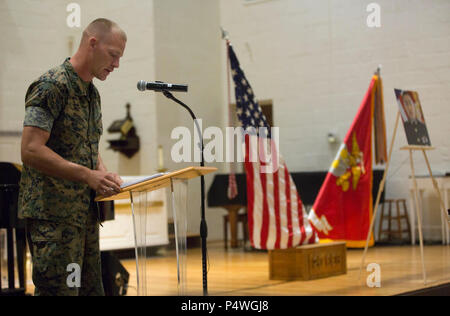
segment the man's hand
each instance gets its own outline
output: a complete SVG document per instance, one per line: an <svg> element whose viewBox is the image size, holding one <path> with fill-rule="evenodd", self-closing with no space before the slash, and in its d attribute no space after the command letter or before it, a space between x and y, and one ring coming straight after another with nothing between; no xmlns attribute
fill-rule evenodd
<svg viewBox="0 0 450 316"><path fill-rule="evenodd" d="M77 182L86 183L99 194L106 197L120 193L120 186L123 182L117 174L108 172L105 167L99 155L99 166L98 170L91 170L83 166L67 161L50 149L46 144L50 136L50 133L39 128L26 126L23 131L22 138L22 146L21 151L23 163L34 168L51 177L55 177Z"/></svg>
<svg viewBox="0 0 450 316"><path fill-rule="evenodd" d="M121 178L117 174L109 172L96 170L90 170L87 180L87 183L91 188L104 197L108 197L120 193L120 186L123 182Z"/></svg>

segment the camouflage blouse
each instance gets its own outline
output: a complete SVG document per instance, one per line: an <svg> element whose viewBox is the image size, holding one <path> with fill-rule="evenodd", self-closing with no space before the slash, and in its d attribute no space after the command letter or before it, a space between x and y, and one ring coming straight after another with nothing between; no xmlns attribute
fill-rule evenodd
<svg viewBox="0 0 450 316"><path fill-rule="evenodd" d="M50 70L32 83L26 94L24 126L38 127L51 133L46 145L64 159L91 169L95 169L97 165L99 140L102 133L102 119L99 93L91 82L84 82L77 74L67 58L63 64ZM24 164L20 185L19 206L19 217L24 218L40 219L70 224L81 227L85 226L88 217L91 200L91 190L86 184L50 177Z"/></svg>

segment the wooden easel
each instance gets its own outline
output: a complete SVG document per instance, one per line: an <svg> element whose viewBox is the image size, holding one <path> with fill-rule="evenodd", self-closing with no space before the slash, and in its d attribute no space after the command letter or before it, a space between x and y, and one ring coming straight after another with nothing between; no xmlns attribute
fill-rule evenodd
<svg viewBox="0 0 450 316"><path fill-rule="evenodd" d="M424 255L422 224L422 212L421 205L418 198L417 179L416 181L413 154L414 151L422 151L428 168L429 173L440 202L441 210L444 214L449 228L450 226L450 218L446 211L444 202L441 195L437 182L433 176L429 160L425 152L436 148L429 146L406 146L401 148L401 150L409 150L410 157L411 173L414 189L414 201L418 224L420 244L423 276L424 284L427 282ZM382 193L384 189L392 155L394 145L398 127L400 120L400 112L398 112L392 139L390 147L388 160L386 163L386 167L383 178L380 185L375 206L375 210L371 222L361 263L359 278L361 278L364 266L369 244L373 231L375 220L377 215Z"/></svg>

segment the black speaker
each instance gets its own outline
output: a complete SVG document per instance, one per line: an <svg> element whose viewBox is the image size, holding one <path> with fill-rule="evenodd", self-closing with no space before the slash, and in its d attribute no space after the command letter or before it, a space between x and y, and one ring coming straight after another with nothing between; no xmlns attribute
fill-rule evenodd
<svg viewBox="0 0 450 316"><path fill-rule="evenodd" d="M21 173L14 164L10 163L0 162L0 228L24 228L24 222L18 219L18 205L19 185Z"/></svg>
<svg viewBox="0 0 450 316"><path fill-rule="evenodd" d="M98 203L100 222L111 221L115 219L115 214L114 201L107 201L103 202L98 202Z"/></svg>
<svg viewBox="0 0 450 316"><path fill-rule="evenodd" d="M107 251L101 252L102 270L102 276L103 284L106 296L125 296L127 293L129 278L129 274L116 256L114 256L113 252Z"/></svg>

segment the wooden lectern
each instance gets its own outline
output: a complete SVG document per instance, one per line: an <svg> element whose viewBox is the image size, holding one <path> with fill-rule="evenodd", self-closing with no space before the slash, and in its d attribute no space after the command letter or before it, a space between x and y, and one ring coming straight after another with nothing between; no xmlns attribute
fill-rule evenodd
<svg viewBox="0 0 450 316"><path fill-rule="evenodd" d="M152 191L170 187L172 197L171 201L175 230L176 251L177 255L178 287L178 294L183 296L186 292L186 259L187 251L186 247L187 221L187 184L188 180L208 174L216 171L218 168L206 167L189 167L184 169L165 174L155 178L124 187L117 195L107 197L97 196L96 201L106 201L127 199L131 200L135 241L137 281L137 292L138 296L147 296L147 237L150 232L147 231L147 225L151 218L149 212L150 207L152 204Z"/></svg>

